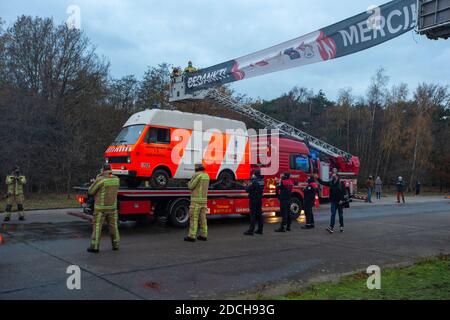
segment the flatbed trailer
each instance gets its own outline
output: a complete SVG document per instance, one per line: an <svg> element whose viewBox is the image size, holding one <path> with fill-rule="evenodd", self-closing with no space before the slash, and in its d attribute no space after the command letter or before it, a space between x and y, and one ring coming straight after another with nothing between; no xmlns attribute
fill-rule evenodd
<svg viewBox="0 0 450 320"><path fill-rule="evenodd" d="M151 217L156 218L165 217L172 226L183 228L188 227L189 221L190 190L184 188L170 188L162 190L142 188L132 189L121 188L118 193L118 212L120 221L134 221ZM244 189L236 189L234 190L209 190L208 195L208 215L232 215L236 214L245 215L250 215L248 194ZM303 209L303 196L300 186L294 188L290 207L292 217L296 219L299 217ZM263 212L280 212L279 202L274 190L270 190L264 193L263 204ZM76 187L75 190L81 194L76 197L78 201L82 206L85 214L92 215L92 207L88 204L87 187Z"/></svg>

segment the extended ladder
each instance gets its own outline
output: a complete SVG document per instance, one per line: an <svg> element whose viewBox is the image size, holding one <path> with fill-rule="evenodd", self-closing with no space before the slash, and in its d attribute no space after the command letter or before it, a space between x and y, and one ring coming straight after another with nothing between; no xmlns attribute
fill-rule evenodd
<svg viewBox="0 0 450 320"><path fill-rule="evenodd" d="M208 90L206 97L214 101L224 107L232 110L242 115L246 116L270 129L277 129L282 133L309 143L310 146L318 151L334 157L341 156L348 161L351 159L352 155L319 139L312 136L303 131L288 124L275 119L255 109L238 102L229 96L221 92L216 87Z"/></svg>

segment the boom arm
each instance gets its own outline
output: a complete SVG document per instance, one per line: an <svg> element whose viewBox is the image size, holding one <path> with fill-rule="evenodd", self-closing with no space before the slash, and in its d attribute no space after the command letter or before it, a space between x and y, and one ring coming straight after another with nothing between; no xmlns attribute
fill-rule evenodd
<svg viewBox="0 0 450 320"><path fill-rule="evenodd" d="M206 97L212 100L226 108L230 109L242 115L246 116L270 129L277 129L282 133L300 140L307 142L315 149L330 156L336 157L341 156L348 161L352 158L352 155L319 139L312 136L303 131L288 124L275 119L255 109L240 103L216 89L210 89L208 92Z"/></svg>
<svg viewBox="0 0 450 320"><path fill-rule="evenodd" d="M379 7L373 7L367 11L319 30L275 46L192 73L187 73L183 78L183 86L182 95L171 95L171 101L202 98L201 91L220 85L249 78L293 68L309 64L325 61L355 53L383 43L401 35L415 28L417 21L417 0L394 0Z"/></svg>
<svg viewBox="0 0 450 320"><path fill-rule="evenodd" d="M234 101L231 97L223 94L215 87L228 83L313 63L321 62L355 53L383 43L401 35L415 28L417 20L417 0L394 0L379 7L375 7L365 12L317 31L266 49L192 73L188 73L173 79L170 94L170 102L204 99L208 98L227 108L246 116L259 123L269 128L276 129L285 134L307 142L314 148L319 151L335 158L340 156L350 163L352 155L304 132L290 125L275 119L257 110Z"/></svg>

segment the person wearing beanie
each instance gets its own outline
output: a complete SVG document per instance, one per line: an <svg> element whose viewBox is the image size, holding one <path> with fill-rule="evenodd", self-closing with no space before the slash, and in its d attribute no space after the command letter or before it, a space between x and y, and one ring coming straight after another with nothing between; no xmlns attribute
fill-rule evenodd
<svg viewBox="0 0 450 320"><path fill-rule="evenodd" d="M256 170L252 176L250 184L246 187L246 191L249 195L249 200L250 216L251 220L249 228L244 234L245 235L252 236L254 233L262 235L264 222L262 214L262 203L264 192L265 183L260 170ZM257 223L258 227L255 233L254 231Z"/></svg>
<svg viewBox="0 0 450 320"><path fill-rule="evenodd" d="M276 188L276 193L278 197L280 205L280 209L282 217L282 221L280 227L274 231L276 232L282 232L291 231L291 214L290 207L292 190L294 185L293 181L290 178L290 173L284 173L280 182Z"/></svg>
<svg viewBox="0 0 450 320"><path fill-rule="evenodd" d="M304 200L304 204L306 219L306 224L300 228L304 229L312 229L315 227L313 211L313 208L317 191L317 186L315 182L314 178L310 177L308 180L308 184L304 189L303 187Z"/></svg>

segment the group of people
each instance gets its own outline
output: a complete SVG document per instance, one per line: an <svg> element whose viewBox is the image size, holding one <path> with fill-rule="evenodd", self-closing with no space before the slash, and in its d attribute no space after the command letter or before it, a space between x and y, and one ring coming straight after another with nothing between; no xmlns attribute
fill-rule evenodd
<svg viewBox="0 0 450 320"><path fill-rule="evenodd" d="M100 174L96 178L88 189L88 195L94 198L94 206L91 241L87 251L91 253L99 253L99 248L103 223L107 221L113 251L119 250L120 236L118 226L117 195L120 185L120 179L113 175L110 165L105 163ZM207 216L207 208L208 192L210 179L203 166L200 164L195 166L195 174L189 182L188 187L191 193L189 216L190 220L189 233L183 240L190 242L201 241L207 241L208 237ZM250 227L244 234L250 236L256 234L263 235L264 222L262 214L262 203L264 195L265 181L258 169L253 175L250 183L244 187L249 196L249 203L251 215ZM23 187L26 183L26 177L20 174L20 170L17 166L11 174L7 176L6 183L8 188L6 213L3 221L10 221L12 205L17 203L19 214L19 220L24 221L25 217L23 205ZM281 233L291 231L291 197L294 184L289 173L285 173L276 188L276 193L280 203L280 209L282 218L280 227L274 231ZM318 179L319 183L330 187L331 213L331 220L328 232L333 233L336 213L339 214L340 231L343 232L344 225L342 203L344 199L345 189L337 174L333 174L331 182L326 182ZM318 186L314 178L310 178L307 185L304 189L304 206L306 217L306 224L301 228L310 229L315 228L313 210Z"/></svg>
<svg viewBox="0 0 450 320"><path fill-rule="evenodd" d="M198 71L198 69L194 67L192 61L189 61L188 64L189 65L185 68L183 72L182 72L180 67L174 67L172 70L172 77L174 78L184 75L182 74L194 73Z"/></svg>
<svg viewBox="0 0 450 320"><path fill-rule="evenodd" d="M92 225L91 243L87 251L91 253L98 253L103 223L107 220L113 250L119 250L120 237L118 226L117 196L120 184L119 178L113 175L110 165L105 163L100 174L95 179L88 190L88 195L95 198ZM334 233L337 213L339 220L339 231L344 232L344 219L343 210L348 202L345 185L340 179L338 173L334 171L329 181L324 181L316 176L309 178L307 185L303 188L304 198L303 202L306 218L306 222L301 229L311 229L315 228L313 209L318 191L318 184L329 187L331 207L331 216L330 223L326 230L331 234ZM203 165L199 164L195 166L195 174L189 182L188 187L191 192L189 215L190 221L189 234L183 239L188 242L207 241L208 237L207 216L207 204L210 179ZM264 230L264 223L262 212L265 185L264 178L259 170L255 170L249 183L244 185L249 197L250 225L243 235L250 236L257 234L262 235ZM15 167L11 174L6 177L7 191L7 203L4 221L10 221L13 204L17 204L19 215L19 220L24 221L25 217L23 205L23 191L26 180L25 176L21 174L19 167ZM281 225L274 231L279 233L290 232L292 220L291 216L292 192L294 185L289 173L284 173L276 188L276 194L280 202ZM372 176L365 182L368 190L368 201L371 202L372 191L375 190L377 199L381 199L382 182L379 176L374 182ZM404 200L405 183L400 176L397 182L397 201Z"/></svg>
<svg viewBox="0 0 450 320"><path fill-rule="evenodd" d="M372 203L372 197L374 191L377 199L381 199L382 193L383 183L379 175L374 182L373 176L369 176L365 183L365 185L367 192L367 198L365 202ZM397 203L402 203L400 202L406 203L404 194L406 190L406 184L402 176L399 176L395 184L397 193ZM416 196L420 195L421 189L421 184L418 180L415 187L415 194Z"/></svg>
<svg viewBox="0 0 450 320"><path fill-rule="evenodd" d="M207 202L209 183L210 179L202 165L196 165L195 170L196 172L188 184L191 194L191 198L189 214L190 221L189 234L183 239L188 242L195 242L196 240L207 241L208 237L207 218ZM262 209L263 203L265 185L264 178L258 169L253 174L249 183L244 186L249 198L250 220L250 226L243 234L247 236L253 236L254 234L263 235L264 231L264 222ZM337 173L333 173L332 177L330 181L324 181L318 178L318 183L330 187L331 215L330 225L326 229L330 234L334 233L336 213L339 215L339 220L340 232L344 232L344 221L343 210L346 199L346 190ZM274 231L278 233L290 232L292 221L291 215L292 193L294 183L290 176L290 173L284 173L280 181L276 187L276 194L279 200L280 205L281 225ZM303 188L306 223L300 228L305 229L311 229L315 228L313 209L318 191L318 185L314 177L308 179L308 184Z"/></svg>

